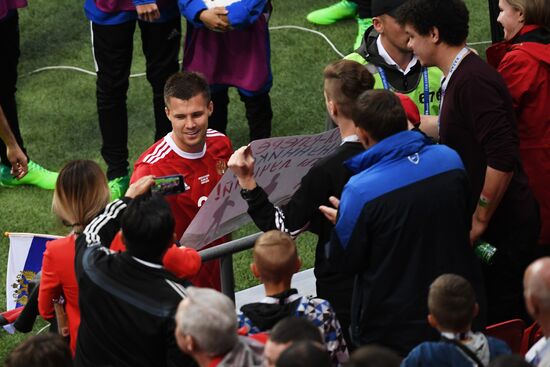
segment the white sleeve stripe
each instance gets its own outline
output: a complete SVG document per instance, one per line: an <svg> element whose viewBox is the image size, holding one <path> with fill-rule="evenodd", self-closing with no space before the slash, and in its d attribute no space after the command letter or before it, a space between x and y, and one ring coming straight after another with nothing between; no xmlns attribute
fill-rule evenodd
<svg viewBox="0 0 550 367"><path fill-rule="evenodd" d="M148 156L142 161L148 163L152 163L156 158L160 156L164 153L170 150L170 145L165 142L162 144L158 146L162 146L159 150L155 149L155 153L154 151L153 153L148 155Z"/></svg>
<svg viewBox="0 0 550 367"><path fill-rule="evenodd" d="M285 219L286 219L283 211L279 207L275 207L275 227L279 230L283 232L288 234L294 239L301 233L307 229L309 225L309 222L305 224L302 228L292 231L286 227Z"/></svg>
<svg viewBox="0 0 550 367"><path fill-rule="evenodd" d="M162 154L149 162L151 164L153 164L164 158L166 155L172 151L171 147L168 147Z"/></svg>
<svg viewBox="0 0 550 367"><path fill-rule="evenodd" d="M108 204L103 214L97 217L88 225L84 231L86 238L87 245L89 246L96 243L100 243L100 239L98 233L101 228L105 225L107 221L116 217L120 211L126 208L126 204L121 200L117 200L109 204Z"/></svg>
<svg viewBox="0 0 550 367"><path fill-rule="evenodd" d="M160 149L167 144L166 141L164 141L158 145L157 146L153 151L153 152L144 157L143 161L145 161L151 157L157 154Z"/></svg>
<svg viewBox="0 0 550 367"><path fill-rule="evenodd" d="M279 207L275 207L275 227L282 232L287 233L289 233L288 229L286 228L284 220L285 218L284 214L280 208Z"/></svg>
<svg viewBox="0 0 550 367"><path fill-rule="evenodd" d="M170 287L174 289L175 292L183 298L187 298L187 294L184 287L180 284L174 282L167 279L165 279L165 280Z"/></svg>

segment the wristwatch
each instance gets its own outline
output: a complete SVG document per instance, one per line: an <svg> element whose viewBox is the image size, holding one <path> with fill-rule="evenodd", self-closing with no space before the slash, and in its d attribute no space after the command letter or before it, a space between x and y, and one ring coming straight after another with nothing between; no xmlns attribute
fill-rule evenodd
<svg viewBox="0 0 550 367"><path fill-rule="evenodd" d="M258 197L258 196L261 191L261 190L260 186L256 185L255 189L249 190L242 188L240 192L242 198L247 201L251 201Z"/></svg>

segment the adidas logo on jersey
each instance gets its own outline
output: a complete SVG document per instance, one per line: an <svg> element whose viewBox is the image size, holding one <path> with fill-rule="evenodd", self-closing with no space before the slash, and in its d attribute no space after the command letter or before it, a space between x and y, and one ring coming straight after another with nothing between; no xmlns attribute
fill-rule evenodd
<svg viewBox="0 0 550 367"><path fill-rule="evenodd" d="M209 174L206 175L198 177L199 180L201 184L205 184L209 182Z"/></svg>

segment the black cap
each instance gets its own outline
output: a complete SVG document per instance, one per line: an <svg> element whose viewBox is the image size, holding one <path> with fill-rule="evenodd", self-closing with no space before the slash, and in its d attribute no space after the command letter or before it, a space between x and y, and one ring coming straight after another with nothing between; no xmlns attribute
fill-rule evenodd
<svg viewBox="0 0 550 367"><path fill-rule="evenodd" d="M379 16L385 14L389 14L389 15L404 3L408 0L372 0L371 7L371 13L372 17Z"/></svg>

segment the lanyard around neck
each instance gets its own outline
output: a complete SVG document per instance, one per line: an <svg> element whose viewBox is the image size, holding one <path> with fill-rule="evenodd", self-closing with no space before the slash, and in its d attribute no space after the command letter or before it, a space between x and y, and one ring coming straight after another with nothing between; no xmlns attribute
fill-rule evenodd
<svg viewBox="0 0 550 367"><path fill-rule="evenodd" d="M430 115L430 104L429 106L430 98L429 81L428 70L426 67L422 67L424 92L424 115ZM383 85L384 89L395 91L391 87L387 79L386 73L382 67L377 66L378 71Z"/></svg>
<svg viewBox="0 0 550 367"><path fill-rule="evenodd" d="M443 78L441 86L441 95L439 112L439 116L441 116L441 113L443 105L446 90L450 80L453 74L456 70L465 57L470 53L470 49L468 47L464 47L457 55L453 61L449 70L449 72L445 78ZM440 117L438 119L438 132L440 127Z"/></svg>

